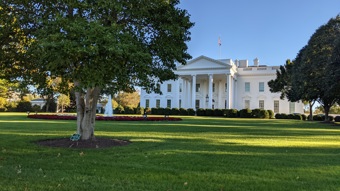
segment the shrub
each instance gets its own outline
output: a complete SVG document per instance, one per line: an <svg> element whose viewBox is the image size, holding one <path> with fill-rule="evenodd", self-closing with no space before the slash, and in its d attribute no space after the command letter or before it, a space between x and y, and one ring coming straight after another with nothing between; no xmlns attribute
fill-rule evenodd
<svg viewBox="0 0 340 191"><path fill-rule="evenodd" d="M278 113L276 115L275 113L275 118L278 119L282 119L282 114Z"/></svg>
<svg viewBox="0 0 340 191"><path fill-rule="evenodd" d="M281 114L282 118L280 119L288 119L288 115L284 113Z"/></svg>
<svg viewBox="0 0 340 191"><path fill-rule="evenodd" d="M307 116L304 114L300 115L302 116L302 120L305 120L303 121L307 120Z"/></svg>
<svg viewBox="0 0 340 191"><path fill-rule="evenodd" d="M201 108L198 108L196 111L196 115L199 116L205 116L205 109Z"/></svg>
<svg viewBox="0 0 340 191"><path fill-rule="evenodd" d="M267 110L269 115L269 118L272 119L274 118L274 112L271 110Z"/></svg>
<svg viewBox="0 0 340 191"><path fill-rule="evenodd" d="M163 108L163 115L170 115L171 113L171 108Z"/></svg>
<svg viewBox="0 0 340 191"><path fill-rule="evenodd" d="M171 111L171 115L179 115L180 114L180 110L177 108L172 108Z"/></svg>
<svg viewBox="0 0 340 191"><path fill-rule="evenodd" d="M294 114L294 119L298 120L302 120L302 115L300 114Z"/></svg>
<svg viewBox="0 0 340 191"><path fill-rule="evenodd" d="M337 116L334 118L335 122L340 122L340 116Z"/></svg>
<svg viewBox="0 0 340 191"><path fill-rule="evenodd" d="M36 112L40 112L41 111L41 107L40 106L35 104L35 105L32 106L32 111Z"/></svg>
<svg viewBox="0 0 340 191"><path fill-rule="evenodd" d="M243 118L252 118L252 110L248 109L243 109L239 111L240 117Z"/></svg>
<svg viewBox="0 0 340 191"><path fill-rule="evenodd" d="M123 114L124 112L124 108L120 105L119 105L115 108L114 113L117 114Z"/></svg>
<svg viewBox="0 0 340 191"><path fill-rule="evenodd" d="M187 109L188 115L193 116L195 116L195 110L193 108L189 108Z"/></svg>
<svg viewBox="0 0 340 191"><path fill-rule="evenodd" d="M48 104L46 101L46 104L42 107L42 111L46 112L55 112L57 108L57 106L56 102L53 101L49 103L49 104L48 111L46 111L47 105Z"/></svg>
<svg viewBox="0 0 340 191"><path fill-rule="evenodd" d="M313 118L314 121L324 121L325 120L325 116L323 115L314 115Z"/></svg>
<svg viewBox="0 0 340 191"><path fill-rule="evenodd" d="M134 114L134 110L133 107L129 106L125 106L127 107L124 107L124 114Z"/></svg>
<svg viewBox="0 0 340 191"><path fill-rule="evenodd" d="M27 101L20 101L17 106L16 111L21 112L33 111L31 103Z"/></svg>
<svg viewBox="0 0 340 191"><path fill-rule="evenodd" d="M334 117L332 116L328 116L329 121L333 121L334 119Z"/></svg>
<svg viewBox="0 0 340 191"><path fill-rule="evenodd" d="M270 118L269 117L269 114L267 110L260 110L259 115L258 113L259 117L259 118L266 119Z"/></svg>
<svg viewBox="0 0 340 191"><path fill-rule="evenodd" d="M138 114L144 114L144 108L142 107L138 107L136 108L135 109L135 113Z"/></svg>
<svg viewBox="0 0 340 191"><path fill-rule="evenodd" d="M226 114L226 117L230 118L234 118L238 117L238 110L234 109L227 109L225 110Z"/></svg>
<svg viewBox="0 0 340 191"><path fill-rule="evenodd" d="M214 110L210 109L206 109L205 111L205 115L208 116L214 116Z"/></svg>
<svg viewBox="0 0 340 191"><path fill-rule="evenodd" d="M179 111L180 115L188 115L188 111L186 109L182 108L180 108Z"/></svg>
<svg viewBox="0 0 340 191"><path fill-rule="evenodd" d="M253 109L252 112L252 117L257 118L259 118L261 109Z"/></svg>
<svg viewBox="0 0 340 191"><path fill-rule="evenodd" d="M215 116L224 116L224 113L222 109L216 109L213 111L214 115Z"/></svg>

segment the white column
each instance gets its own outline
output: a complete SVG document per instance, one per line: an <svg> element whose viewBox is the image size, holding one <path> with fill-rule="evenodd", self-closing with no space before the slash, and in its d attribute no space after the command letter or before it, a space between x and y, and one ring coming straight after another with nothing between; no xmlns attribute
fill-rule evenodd
<svg viewBox="0 0 340 191"><path fill-rule="evenodd" d="M238 105L236 100L237 96L237 80L236 76L234 76L233 91L234 92L233 95L234 95L232 100L233 100L235 110L236 109L238 109Z"/></svg>
<svg viewBox="0 0 340 191"><path fill-rule="evenodd" d="M223 87L224 87L222 82L220 79L218 87L218 105L219 106L215 107L221 109L225 107L223 107L224 102L223 100L222 102L222 97ZM221 103L223 102L223 104Z"/></svg>
<svg viewBox="0 0 340 191"><path fill-rule="evenodd" d="M192 99L191 102L192 100L191 105L194 110L195 109L196 95L196 75L192 75L192 92L191 90L192 95Z"/></svg>
<svg viewBox="0 0 340 191"><path fill-rule="evenodd" d="M230 80L231 76L229 75L227 75L227 94L226 98L227 104L227 109L231 109L231 78Z"/></svg>
<svg viewBox="0 0 340 191"><path fill-rule="evenodd" d="M182 104L182 108L186 108L186 81L183 77L182 79L182 89L181 96Z"/></svg>
<svg viewBox="0 0 340 191"><path fill-rule="evenodd" d="M213 85L213 75L211 74L209 74L209 78L208 85L209 89L208 90L208 94L209 98L208 103L208 108L211 109L212 107L213 91L212 93Z"/></svg>

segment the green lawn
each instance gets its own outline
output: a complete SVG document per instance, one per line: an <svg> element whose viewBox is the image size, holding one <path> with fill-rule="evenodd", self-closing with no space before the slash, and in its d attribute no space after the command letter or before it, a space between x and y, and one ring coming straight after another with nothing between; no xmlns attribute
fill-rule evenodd
<svg viewBox="0 0 340 191"><path fill-rule="evenodd" d="M96 123L96 135L129 140L133 143L127 146L102 149L70 149L42 147L35 144L36 140L63 137L70 137L75 130L76 121L55 121L27 119L26 114L6 113L0 113L0 190L27 190L31 191L42 190L93 190L100 191L104 190L125 191L145 190L166 191L189 190L194 191L263 190L340 190L340 126L336 126L317 122L309 122L282 120L237 119L193 117L183 117L184 121L176 122L126 122L100 121Z"/></svg>

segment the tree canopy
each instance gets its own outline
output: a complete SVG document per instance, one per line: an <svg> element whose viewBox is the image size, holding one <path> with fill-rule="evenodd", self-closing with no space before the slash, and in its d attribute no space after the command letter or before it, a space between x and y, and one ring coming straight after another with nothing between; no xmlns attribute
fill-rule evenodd
<svg viewBox="0 0 340 191"><path fill-rule="evenodd" d="M328 120L328 112L331 106L339 100L339 50L340 28L340 16L338 15L337 17L330 19L328 23L319 27L311 37L306 46L301 49L294 60L291 68L285 74L289 77L283 78L281 72L276 73L278 78L268 83L272 92L282 92L282 95L287 97L291 101L296 101L300 100L307 101L310 103L317 101L323 106L326 116L326 120ZM285 85L279 85L283 83Z"/></svg>
<svg viewBox="0 0 340 191"><path fill-rule="evenodd" d="M65 85L72 81L75 89L77 108L77 132L81 134L83 139L88 139L94 135L95 108L100 92L105 91L113 93L120 91L132 91L136 85L144 88L148 91L160 92L157 85L167 80L176 79L174 72L177 63L185 64L191 57L187 52L186 42L190 40L190 34L189 29L194 25L190 21L188 12L177 7L179 0L143 0L109 1L103 0L53 1L33 0L29 1L9 0L0 3L1 29L0 37L1 41L1 58L6 58L0 62L0 67L11 77L16 77L29 82L44 86L48 77L52 78L61 77ZM20 45L20 52L17 45Z"/></svg>

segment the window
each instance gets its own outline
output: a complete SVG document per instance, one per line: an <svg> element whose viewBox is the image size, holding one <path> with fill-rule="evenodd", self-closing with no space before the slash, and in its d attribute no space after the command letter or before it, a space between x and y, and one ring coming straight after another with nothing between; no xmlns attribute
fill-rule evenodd
<svg viewBox="0 0 340 191"><path fill-rule="evenodd" d="M200 100L196 100L195 103L195 105L196 109L200 108Z"/></svg>
<svg viewBox="0 0 340 191"><path fill-rule="evenodd" d="M179 88L179 92L182 92L182 83L180 83Z"/></svg>
<svg viewBox="0 0 340 191"><path fill-rule="evenodd" d="M295 113L295 102L290 102L289 107L289 112L292 113L290 114Z"/></svg>
<svg viewBox="0 0 340 191"><path fill-rule="evenodd" d="M200 84L196 84L196 92L200 92Z"/></svg>
<svg viewBox="0 0 340 191"><path fill-rule="evenodd" d="M156 101L156 108L160 108L160 100L158 98Z"/></svg>
<svg viewBox="0 0 340 191"><path fill-rule="evenodd" d="M167 92L171 92L172 86L172 84L167 84Z"/></svg>
<svg viewBox="0 0 340 191"><path fill-rule="evenodd" d="M245 92L250 92L250 82L245 82Z"/></svg>
<svg viewBox="0 0 340 191"><path fill-rule="evenodd" d="M259 107L260 109L264 109L264 100L259 100Z"/></svg>
<svg viewBox="0 0 340 191"><path fill-rule="evenodd" d="M259 82L259 92L264 92L264 82Z"/></svg>
<svg viewBox="0 0 340 191"><path fill-rule="evenodd" d="M245 107L243 108L247 109L250 109L250 100L245 100Z"/></svg>
<svg viewBox="0 0 340 191"><path fill-rule="evenodd" d="M168 99L167 102L167 108L171 108L171 99Z"/></svg>
<svg viewBox="0 0 340 191"><path fill-rule="evenodd" d="M228 90L228 85L229 84L225 83L225 92L229 91Z"/></svg>
<svg viewBox="0 0 340 191"><path fill-rule="evenodd" d="M274 113L279 113L279 100L274 100Z"/></svg>
<svg viewBox="0 0 340 191"><path fill-rule="evenodd" d="M148 99L146 99L145 106L145 108L149 108L150 107L149 102L150 104L150 100Z"/></svg>
<svg viewBox="0 0 340 191"><path fill-rule="evenodd" d="M182 101L183 100L179 99L179 108L182 108Z"/></svg>
<svg viewBox="0 0 340 191"><path fill-rule="evenodd" d="M214 93L215 91L215 83L213 83L212 90Z"/></svg>

